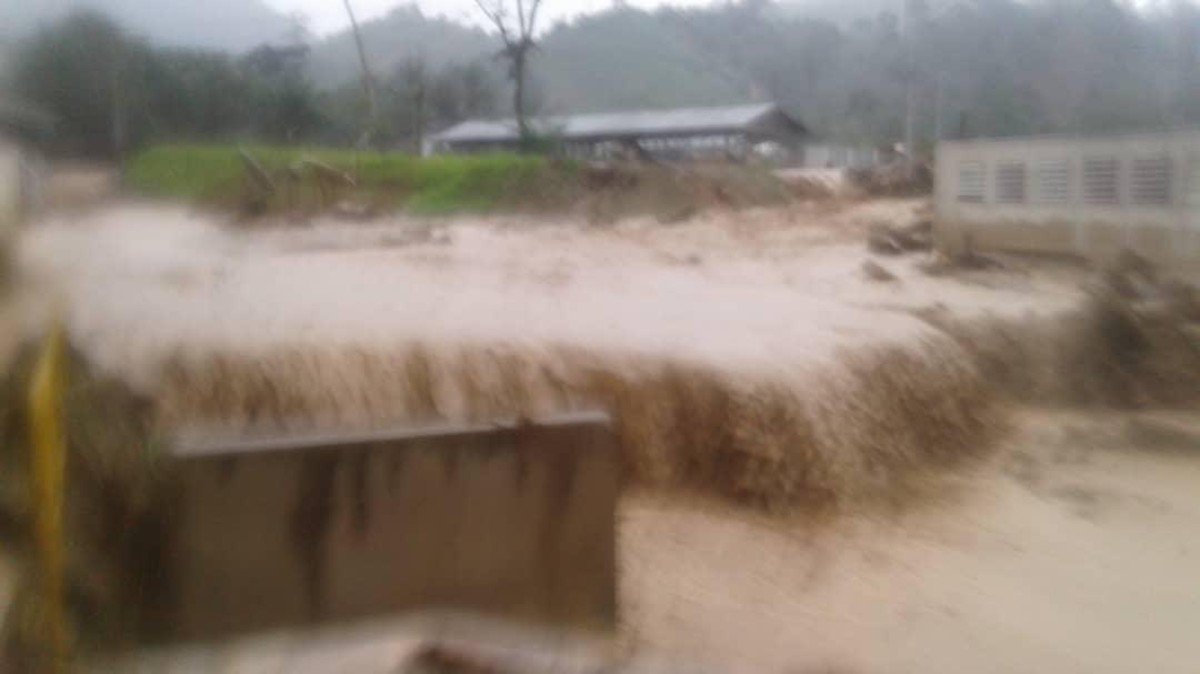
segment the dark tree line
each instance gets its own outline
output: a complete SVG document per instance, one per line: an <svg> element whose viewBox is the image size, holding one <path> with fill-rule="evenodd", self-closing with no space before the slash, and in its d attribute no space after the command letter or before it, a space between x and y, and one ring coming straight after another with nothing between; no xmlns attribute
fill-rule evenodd
<svg viewBox="0 0 1200 674"><path fill-rule="evenodd" d="M1111 0L885 0L882 11L851 22L833 22L769 0L740 0L700 8L647 11L621 6L556 26L538 37L539 49L528 51L530 74L522 104L538 114L715 104L768 99L779 101L821 136L851 142L900 141L910 118L917 139L1058 132L1096 132L1200 124L1200 9L1182 0L1139 6ZM60 117L59 139L74 150L103 155L152 139L249 139L350 144L361 137L367 102L354 70L342 73L340 87L315 89L307 76L335 43L268 45L245 55L159 49L130 37L96 14L77 14L33 38L20 56L16 79L23 93ZM371 142L380 147L417 149L428 133L468 117L514 114L502 88L504 59L496 59L493 45L480 46L479 32L442 19L432 22L412 8L361 28L372 37L378 115ZM378 33L401 31L400 21L436 27L438 49L407 46Z"/></svg>
<svg viewBox="0 0 1200 674"><path fill-rule="evenodd" d="M316 142L335 144L352 144L361 132L363 97L361 87L322 92L313 87L308 74L309 47L301 41L279 45L263 45L239 57L215 51L158 48L127 34L102 14L80 11L39 32L19 51L13 79L18 93L47 110L57 120L50 147L64 154L117 158L149 141L219 141L240 140L277 143ZM381 107L376 147L419 147L423 130L493 111L496 95L490 75L478 64L458 64L415 73L407 63L389 78Z"/></svg>
<svg viewBox="0 0 1200 674"><path fill-rule="evenodd" d="M378 122L372 136L376 146L415 152L420 151L422 142L432 133L469 118L492 117L506 112L498 103L500 97L494 72L482 62L451 63L437 68L418 54L408 57L384 71L377 88ZM367 104L361 86L348 83L326 94L324 98L330 121L327 136L333 142L349 142L354 140Z"/></svg>

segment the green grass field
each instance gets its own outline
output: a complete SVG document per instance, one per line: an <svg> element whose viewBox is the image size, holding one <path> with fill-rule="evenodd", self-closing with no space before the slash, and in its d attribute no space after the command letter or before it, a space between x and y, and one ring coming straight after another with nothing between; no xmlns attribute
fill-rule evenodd
<svg viewBox="0 0 1200 674"><path fill-rule="evenodd" d="M500 154L419 158L410 155L333 149L252 146L245 149L274 176L285 176L286 168L302 158L312 158L345 172L354 178L358 186L338 196L369 200L374 205L426 213L504 210L535 205L555 196L555 185L567 185L577 168L570 163L552 162L542 157ZM235 145L162 145L149 148L133 158L127 166L126 183L141 194L221 205L242 204L253 188ZM310 175L288 183L276 205L313 205L317 184Z"/></svg>

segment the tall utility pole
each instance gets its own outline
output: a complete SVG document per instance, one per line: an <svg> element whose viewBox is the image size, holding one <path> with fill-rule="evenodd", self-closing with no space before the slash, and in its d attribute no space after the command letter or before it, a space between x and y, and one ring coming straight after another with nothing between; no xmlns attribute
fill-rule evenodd
<svg viewBox="0 0 1200 674"><path fill-rule="evenodd" d="M943 116L943 100L944 74L939 70L936 77L934 103L934 135L933 140L935 144L942 139Z"/></svg>
<svg viewBox="0 0 1200 674"><path fill-rule="evenodd" d="M358 24L349 0L342 0L350 21L360 63L362 74L363 86L368 108L366 122L360 140L360 145L369 143L377 122L377 107L374 86Z"/></svg>
<svg viewBox="0 0 1200 674"><path fill-rule="evenodd" d="M126 149L128 144L127 101L125 75L127 56L124 43L119 39L113 39L110 48L109 94L110 98L110 141L112 154L119 167L124 167Z"/></svg>
<svg viewBox="0 0 1200 674"><path fill-rule="evenodd" d="M1194 8L1183 2L1178 2L1174 8L1176 25L1179 31L1176 50L1178 93L1172 122L1181 126L1188 123L1195 112L1198 52L1196 47L1198 19Z"/></svg>
<svg viewBox="0 0 1200 674"><path fill-rule="evenodd" d="M901 0L902 4L901 21L901 29L905 52L905 110L904 133L904 147L907 173L911 178L915 171L915 57L911 10L912 0Z"/></svg>

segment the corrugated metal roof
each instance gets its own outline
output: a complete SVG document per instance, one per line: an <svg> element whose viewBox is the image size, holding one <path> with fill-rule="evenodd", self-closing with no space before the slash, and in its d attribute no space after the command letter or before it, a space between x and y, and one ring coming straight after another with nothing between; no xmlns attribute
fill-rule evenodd
<svg viewBox="0 0 1200 674"><path fill-rule="evenodd" d="M531 126L537 133L573 139L629 135L657 135L673 133L720 133L747 127L766 115L778 110L774 102L735 106L599 113L545 118L531 121ZM481 142L515 140L517 136L516 120L504 119L495 121L473 120L465 121L431 137L435 141L458 142L470 141Z"/></svg>

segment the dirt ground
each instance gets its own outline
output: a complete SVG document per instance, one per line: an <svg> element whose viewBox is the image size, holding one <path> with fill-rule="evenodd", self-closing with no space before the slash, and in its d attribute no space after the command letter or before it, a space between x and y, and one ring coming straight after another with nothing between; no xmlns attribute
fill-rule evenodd
<svg viewBox="0 0 1200 674"><path fill-rule="evenodd" d="M921 257L873 258L899 278L886 284L863 276L864 234L874 222L904 223L919 217L916 201L883 200L849 205L801 204L782 209L701 215L673 226L637 219L602 228L582 222L530 222L513 219L395 220L234 228L175 206L116 203L88 212L54 214L26 231L18 252L32 298L27 316L34 323L57 305L65 314L74 336L100 364L149 387L163 358L177 350L267 349L306 343L384 346L406 340L579 345L622 353L668 353L746 373L799 374L856 345L918 341L932 329L911 312L940 305L959 315L1047 316L1077 304L1083 273L1068 264L1019 260L1002 270L929 278L916 269ZM1194 627L1200 623L1200 585L1194 578L1200 547L1200 468L1195 415L1130 416L1020 409L1006 445L986 464L944 477L926 500L899 511L849 512L832 519L757 514L706 500L639 491L623 500L620 529L622 643L634 653L666 654L726 671L837 672L1192 672L1200 658ZM282 656L259 668L244 671L280 671Z"/></svg>

